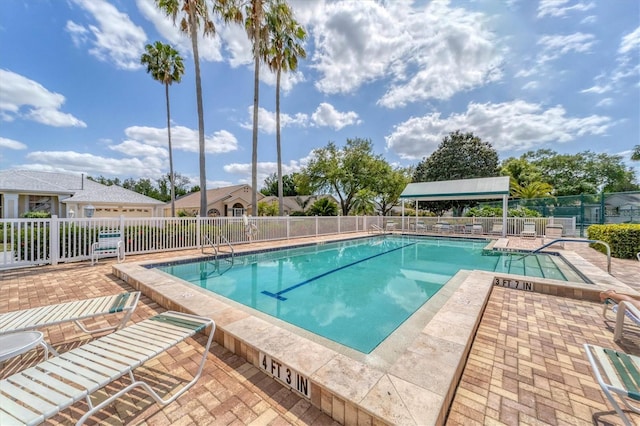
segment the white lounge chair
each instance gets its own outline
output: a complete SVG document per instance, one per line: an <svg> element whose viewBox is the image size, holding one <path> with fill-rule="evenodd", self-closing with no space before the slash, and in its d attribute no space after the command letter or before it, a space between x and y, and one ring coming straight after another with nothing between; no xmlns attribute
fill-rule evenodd
<svg viewBox="0 0 640 426"><path fill-rule="evenodd" d="M615 394L623 402L625 406L635 413L640 414L640 408L630 403L631 400L640 402L640 357L627 354L612 349L608 349L584 343L586 353L598 383L618 414L621 418L625 425L630 426L638 423L632 423L628 416L624 413L616 398L612 395Z"/></svg>
<svg viewBox="0 0 640 426"><path fill-rule="evenodd" d="M125 293L51 305L0 314L0 335L8 333L38 329L67 322L75 322L84 332L89 334L119 329L127 323L136 307L141 293L137 292ZM120 313L124 316L116 325L95 329L88 329L81 321L96 317Z"/></svg>
<svg viewBox="0 0 640 426"><path fill-rule="evenodd" d="M490 232L490 234L495 235L499 235L501 236L503 232L503 224L501 223L494 223Z"/></svg>
<svg viewBox="0 0 640 426"><path fill-rule="evenodd" d="M563 237L563 226L559 224L550 224L545 227L545 235L543 239L543 244L549 243L555 239L559 239ZM564 248L564 242L561 242L554 244Z"/></svg>
<svg viewBox="0 0 640 426"><path fill-rule="evenodd" d="M98 235L98 240L91 245L90 255L92 266L97 262L99 257L116 256L119 263L125 260L125 247L122 238L122 234L120 230L107 230L103 231L100 231Z"/></svg>
<svg viewBox="0 0 640 426"><path fill-rule="evenodd" d="M616 313L616 321L614 333L614 340L618 341L622 338L622 334L625 320L625 318L629 319L635 326L640 326L640 310L632 304L622 301L618 304L614 300L607 298L603 304L603 317L607 319L607 314L609 309Z"/></svg>
<svg viewBox="0 0 640 426"><path fill-rule="evenodd" d="M209 318L169 311L107 335L29 368L0 381L0 418L3 424L39 424L82 399L88 403L88 411L78 420L77 425L83 424L91 415L109 405L115 400L135 388L142 387L158 404L165 405L174 401L196 383L201 375L215 330L215 323ZM211 328L198 370L193 379L168 399L162 399L147 382L135 378L133 372L139 366L209 326ZM104 392L100 392L100 403L94 406L90 395L119 380L127 374L131 383L105 399Z"/></svg>
<svg viewBox="0 0 640 426"><path fill-rule="evenodd" d="M535 223L531 222L526 222L528 223L524 223L523 228L520 235L522 239L535 239L537 236L536 230Z"/></svg>

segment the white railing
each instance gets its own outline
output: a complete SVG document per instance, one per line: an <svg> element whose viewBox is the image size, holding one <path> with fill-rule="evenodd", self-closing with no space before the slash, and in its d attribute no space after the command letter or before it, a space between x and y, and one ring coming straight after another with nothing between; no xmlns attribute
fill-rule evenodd
<svg viewBox="0 0 640 426"><path fill-rule="evenodd" d="M241 217L190 218L85 218L63 219L55 217L48 219L0 219L0 269L25 266L89 260L91 243L96 241L99 230L112 229L121 229L127 255L190 249L201 249L206 242L202 235L217 244L223 236L232 245L252 242L280 240L367 231L373 224L381 229L408 232L432 230L437 222L446 222L458 229L463 229L466 225L481 224L485 234L490 232L494 223L502 223L502 218L465 218L352 216L322 217L291 216L283 217L250 217L246 225ZM538 235L544 235L545 226L550 223L563 224L564 236L571 237L576 236L575 218L507 218L507 235L519 235L525 221L535 222Z"/></svg>

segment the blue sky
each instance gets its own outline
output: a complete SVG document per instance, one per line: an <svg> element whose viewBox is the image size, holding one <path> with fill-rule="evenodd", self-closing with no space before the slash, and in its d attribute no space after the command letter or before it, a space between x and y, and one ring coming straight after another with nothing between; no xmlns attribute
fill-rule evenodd
<svg viewBox="0 0 640 426"><path fill-rule="evenodd" d="M640 176L640 164L629 161L632 146L640 143L640 3L636 0L496 0L456 1L290 0L297 18L307 31L306 56L296 73L284 75L281 101L283 173L295 172L305 165L313 149L357 137L372 139L375 152L398 166L414 165L434 151L445 135L454 130L471 131L494 146L502 159L542 147L562 153L575 153L586 150L622 155ZM146 44L159 40L175 46L184 58L186 71L181 83L170 86L174 170L198 183L198 147L194 70L189 40L154 6L154 0L3 0L0 4L0 169L16 168L84 173L94 176L156 179L169 170L164 89L139 63ZM210 188L251 181L251 124L253 97L253 68L250 47L243 29L218 23L216 38L199 39L205 116L207 183ZM275 126L275 77L263 66L260 95L259 188L267 175L276 171Z"/></svg>

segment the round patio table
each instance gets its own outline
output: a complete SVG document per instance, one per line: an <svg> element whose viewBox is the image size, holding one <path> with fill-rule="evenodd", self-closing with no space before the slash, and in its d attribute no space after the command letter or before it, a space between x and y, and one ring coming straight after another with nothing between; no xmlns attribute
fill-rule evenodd
<svg viewBox="0 0 640 426"><path fill-rule="evenodd" d="M45 354L45 360L48 359L49 350L47 345L44 340L43 333L38 331L27 331L21 332L0 335L0 363L6 360L29 351L37 346L42 346Z"/></svg>

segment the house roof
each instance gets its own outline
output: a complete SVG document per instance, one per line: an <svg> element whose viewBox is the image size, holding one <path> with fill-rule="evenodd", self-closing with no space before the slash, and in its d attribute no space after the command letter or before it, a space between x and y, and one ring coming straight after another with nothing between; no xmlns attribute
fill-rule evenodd
<svg viewBox="0 0 640 426"><path fill-rule="evenodd" d="M60 201L64 203L98 203L121 204L154 205L164 204L163 202L116 185L108 186L90 180L79 174L25 170L1 170L0 175L0 192L8 192L64 195L70 196Z"/></svg>
<svg viewBox="0 0 640 426"><path fill-rule="evenodd" d="M401 199L413 199L433 201L442 200L457 200L501 198L505 195L509 195L509 176L467 179L445 181L409 183L400 196Z"/></svg>
<svg viewBox="0 0 640 426"><path fill-rule="evenodd" d="M238 191L244 190L242 189L247 187L247 194L250 199L251 195L251 186L244 184L238 184L240 185L235 185L207 190L207 204L209 205L233 197L237 198L239 196ZM190 193L176 199L175 204L176 208L200 208L200 191L196 192ZM260 201L265 196L259 193L256 198Z"/></svg>

